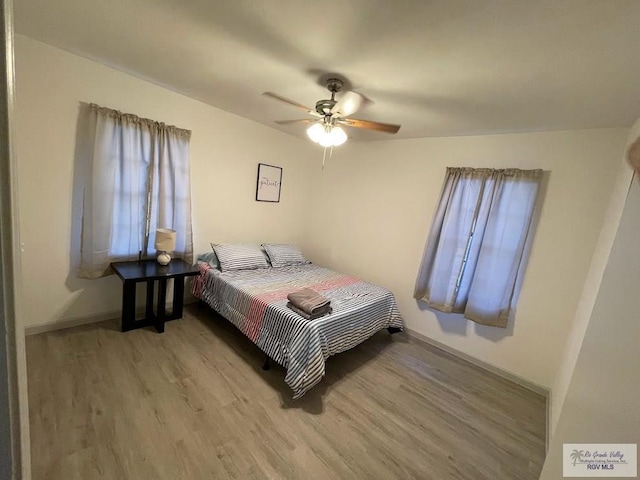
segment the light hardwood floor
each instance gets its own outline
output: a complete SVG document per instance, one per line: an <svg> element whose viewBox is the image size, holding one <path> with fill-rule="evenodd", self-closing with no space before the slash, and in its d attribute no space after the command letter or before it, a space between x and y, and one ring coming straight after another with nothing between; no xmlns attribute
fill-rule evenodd
<svg viewBox="0 0 640 480"><path fill-rule="evenodd" d="M382 332L350 351L328 359L325 379L298 401L293 401L280 366L262 372L263 354L230 324L203 305L187 306L184 319L168 323L164 335L148 329L120 334L116 320L27 337L31 437L34 480L276 479L453 479L486 480L538 479L544 456L545 422L545 398L405 335Z"/></svg>

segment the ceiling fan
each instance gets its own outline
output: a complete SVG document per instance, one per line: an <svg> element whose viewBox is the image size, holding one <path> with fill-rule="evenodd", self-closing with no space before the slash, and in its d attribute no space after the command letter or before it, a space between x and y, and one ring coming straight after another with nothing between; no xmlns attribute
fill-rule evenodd
<svg viewBox="0 0 640 480"><path fill-rule="evenodd" d="M344 91L336 101L335 95L343 90L343 81L336 78L329 78L327 82L327 88L331 94L331 98L317 101L314 110L301 104L283 97L272 92L264 92L263 95L296 107L315 117L311 119L304 119L275 121L280 124L308 123L313 124L306 130L310 139L324 147L331 147L343 144L348 138L342 126L365 129L394 134L399 131L400 125L390 124L351 118L347 118L359 110L362 105L367 102L366 98L362 95L353 91Z"/></svg>

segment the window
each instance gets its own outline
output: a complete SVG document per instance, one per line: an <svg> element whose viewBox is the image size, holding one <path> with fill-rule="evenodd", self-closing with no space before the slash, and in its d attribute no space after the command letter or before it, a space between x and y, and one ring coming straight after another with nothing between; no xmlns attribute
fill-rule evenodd
<svg viewBox="0 0 640 480"><path fill-rule="evenodd" d="M91 147L87 151L84 174L80 277L96 278L105 274L112 261L136 259L140 253L152 255L156 228L169 228L177 231L175 254L191 261L192 246L189 159L189 131L91 104L87 113L88 128L85 143Z"/></svg>
<svg viewBox="0 0 640 480"><path fill-rule="evenodd" d="M482 324L505 327L516 301L518 287L524 270L526 246L530 239L531 224L542 174L541 170L448 168L443 189L426 245L416 283L414 297L425 302L432 308L449 313L463 313L465 317Z"/></svg>

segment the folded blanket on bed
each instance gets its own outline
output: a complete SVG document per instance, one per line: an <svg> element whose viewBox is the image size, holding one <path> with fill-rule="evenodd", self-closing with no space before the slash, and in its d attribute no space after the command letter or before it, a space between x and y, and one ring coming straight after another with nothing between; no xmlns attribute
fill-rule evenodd
<svg viewBox="0 0 640 480"><path fill-rule="evenodd" d="M288 302L287 307L304 318L308 320L313 320L332 313L332 307L328 304L324 306L314 310L314 314L310 314L300 309L294 305L290 302Z"/></svg>
<svg viewBox="0 0 640 480"><path fill-rule="evenodd" d="M326 306L329 306L330 300L317 292L309 288L305 288L287 295L287 297L290 303L299 309L310 315L314 315L315 311Z"/></svg>

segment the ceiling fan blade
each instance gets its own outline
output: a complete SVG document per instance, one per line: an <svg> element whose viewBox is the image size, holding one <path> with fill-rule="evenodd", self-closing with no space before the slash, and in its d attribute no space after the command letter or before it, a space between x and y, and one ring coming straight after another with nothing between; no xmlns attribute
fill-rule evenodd
<svg viewBox="0 0 640 480"><path fill-rule="evenodd" d="M346 117L354 113L359 110L366 100L364 96L352 91L348 91L343 93L335 105L331 110L332 114L338 117Z"/></svg>
<svg viewBox="0 0 640 480"><path fill-rule="evenodd" d="M313 110L301 104L281 96L275 93L271 92L263 92L263 95L271 98L288 104L303 110L308 113L315 113Z"/></svg>
<svg viewBox="0 0 640 480"><path fill-rule="evenodd" d="M302 123L314 123L318 121L314 119L296 119L294 120L285 120L275 121L275 123L283 125L289 124Z"/></svg>
<svg viewBox="0 0 640 480"><path fill-rule="evenodd" d="M400 125L389 124L371 121L356 119L346 118L348 119L341 119L340 122L348 126L358 128L380 131L383 132L393 134L397 133L401 127Z"/></svg>

